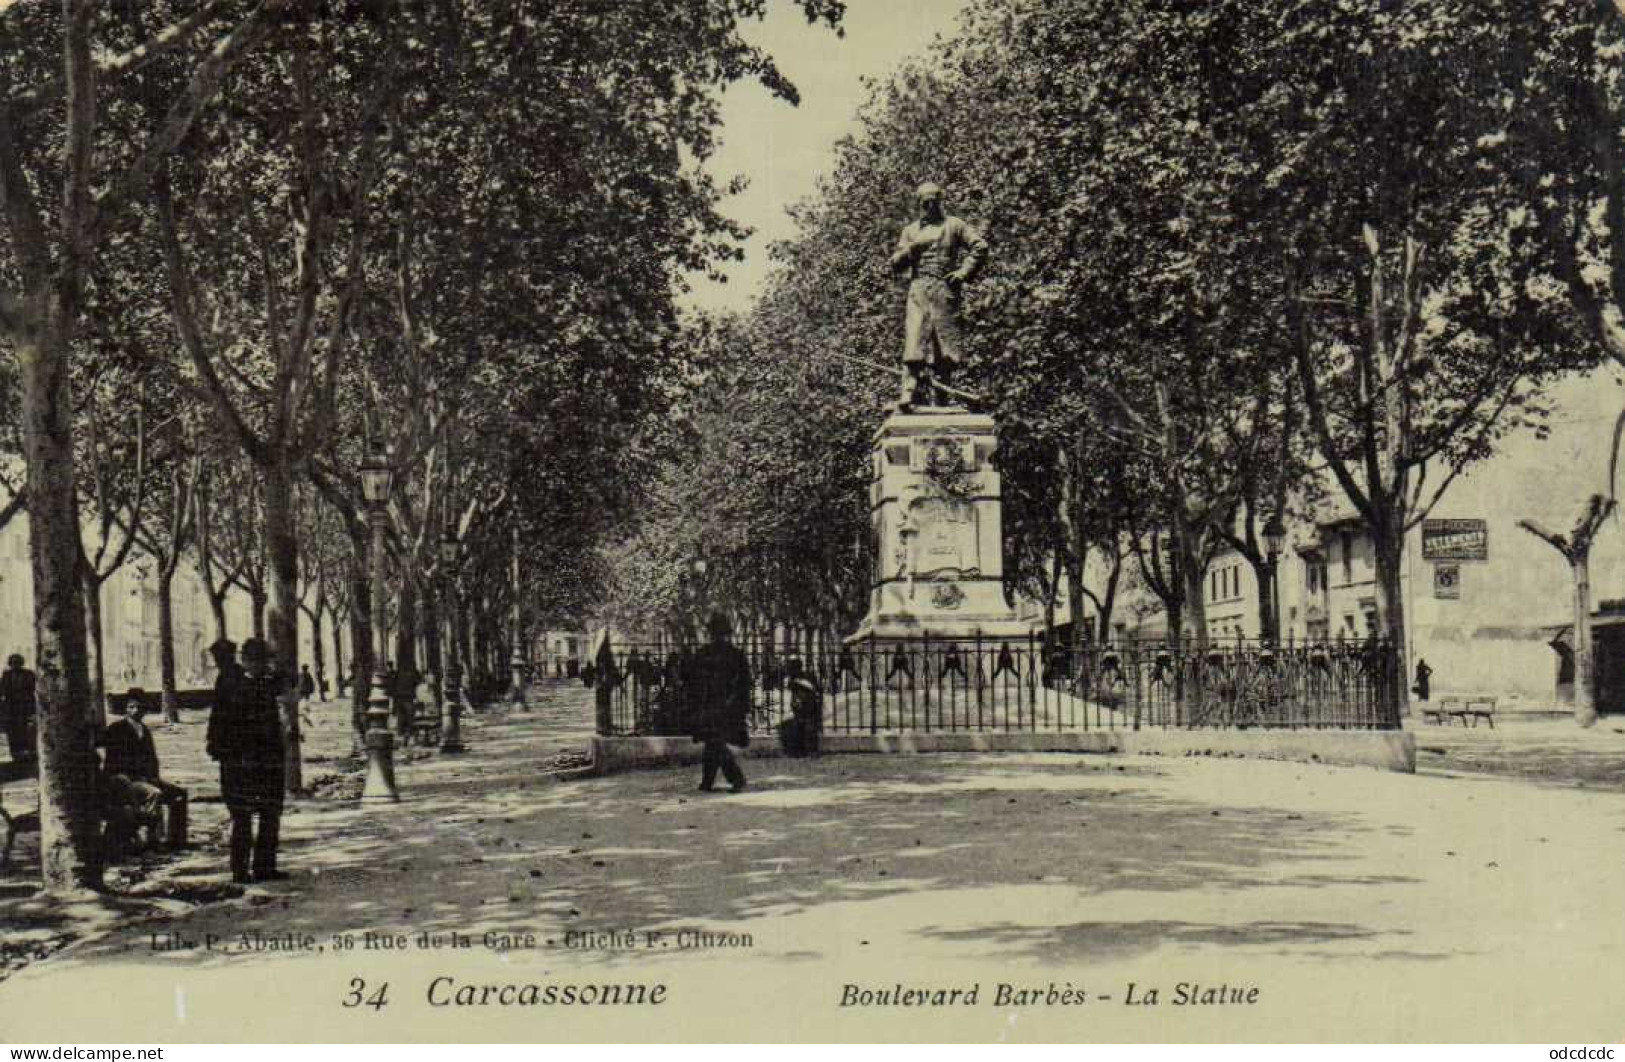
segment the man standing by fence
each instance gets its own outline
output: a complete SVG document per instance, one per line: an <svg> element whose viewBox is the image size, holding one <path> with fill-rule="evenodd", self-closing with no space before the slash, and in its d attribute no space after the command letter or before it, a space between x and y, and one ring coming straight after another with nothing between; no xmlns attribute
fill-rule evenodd
<svg viewBox="0 0 1625 1062"><path fill-rule="evenodd" d="M701 792L711 792L720 768L735 793L745 789L746 778L728 746L746 747L749 743L747 720L750 708L751 675L745 654L730 642L731 624L725 615L713 612L707 624L711 642L695 654L688 689L694 741L703 743Z"/></svg>

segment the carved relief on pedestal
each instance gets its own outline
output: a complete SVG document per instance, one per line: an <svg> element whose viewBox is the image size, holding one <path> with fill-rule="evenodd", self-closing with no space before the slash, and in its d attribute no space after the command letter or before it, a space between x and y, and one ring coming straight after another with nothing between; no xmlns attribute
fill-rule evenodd
<svg viewBox="0 0 1625 1062"><path fill-rule="evenodd" d="M931 602L934 607L944 610L956 610L965 599L965 593L951 581L943 581L934 584L931 596Z"/></svg>
<svg viewBox="0 0 1625 1062"><path fill-rule="evenodd" d="M962 500L928 496L914 501L908 511L914 526L918 528L914 571L923 578L945 577L958 578L980 574L979 546L974 503Z"/></svg>

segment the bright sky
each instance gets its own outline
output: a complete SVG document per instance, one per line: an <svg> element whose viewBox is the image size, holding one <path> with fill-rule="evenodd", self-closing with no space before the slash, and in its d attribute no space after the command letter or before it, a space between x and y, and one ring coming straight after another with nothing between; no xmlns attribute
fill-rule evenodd
<svg viewBox="0 0 1625 1062"><path fill-rule="evenodd" d="M715 284L700 276L693 277L692 305L709 310L745 310L768 270L767 245L795 233L785 208L813 193L817 178L832 166L835 141L856 130L855 115L865 96L864 78L881 78L906 56L923 51L937 35L951 35L965 0L848 0L844 39L822 26L809 26L794 0L772 0L765 21L746 23L743 35L772 54L782 71L801 91L800 107L791 107L754 83L734 85L724 96L722 146L708 166L721 184L735 175L745 175L751 184L743 193L724 202L725 213L756 230L744 246L746 261L729 264L727 284ZM878 225L877 232L891 229L890 223Z"/></svg>

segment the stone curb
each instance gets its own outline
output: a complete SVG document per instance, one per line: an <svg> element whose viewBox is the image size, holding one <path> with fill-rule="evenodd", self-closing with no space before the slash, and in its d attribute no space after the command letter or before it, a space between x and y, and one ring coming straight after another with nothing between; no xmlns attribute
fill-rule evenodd
<svg viewBox="0 0 1625 1062"><path fill-rule="evenodd" d="M1033 753L1042 752L1235 757L1375 768L1403 773L1415 773L1416 745L1415 735L1401 731L1325 731L1285 730L1209 731L1101 731L958 733L832 734L823 737L822 750L825 754ZM700 760L701 747L685 737L593 737L591 766L582 773L598 776L629 770L693 764ZM769 758L783 755L775 742L759 741L739 754L746 758Z"/></svg>

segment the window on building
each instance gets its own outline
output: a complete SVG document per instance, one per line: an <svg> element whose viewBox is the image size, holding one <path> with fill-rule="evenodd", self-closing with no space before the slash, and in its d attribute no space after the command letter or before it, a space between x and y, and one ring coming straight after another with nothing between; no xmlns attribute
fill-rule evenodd
<svg viewBox="0 0 1625 1062"><path fill-rule="evenodd" d="M1353 535L1349 530L1343 530L1340 535L1343 580L1345 584L1353 582L1353 571L1352 567L1353 551Z"/></svg>

